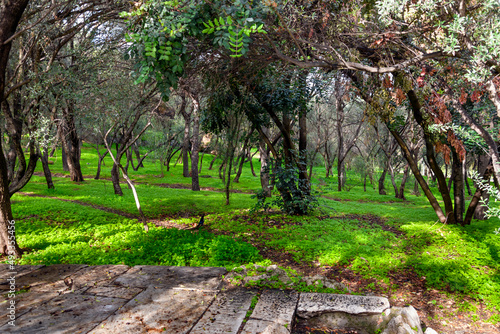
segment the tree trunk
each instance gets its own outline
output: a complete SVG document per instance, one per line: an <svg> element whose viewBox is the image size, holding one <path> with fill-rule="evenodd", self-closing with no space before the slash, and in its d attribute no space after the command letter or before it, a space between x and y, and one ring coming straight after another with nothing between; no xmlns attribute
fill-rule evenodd
<svg viewBox="0 0 500 334"><path fill-rule="evenodd" d="M451 193L453 180L454 180L455 176L454 171L455 173L455 169L452 166L451 172L450 179L449 177L448 184L448 192Z"/></svg>
<svg viewBox="0 0 500 334"><path fill-rule="evenodd" d="M114 163L113 162L113 166L111 170L111 177L113 185L115 195L123 196L123 192L120 186L119 174L119 170L118 166Z"/></svg>
<svg viewBox="0 0 500 334"><path fill-rule="evenodd" d="M259 142L259 150L261 167L260 168L260 180L262 189L266 197L271 197L270 179L269 170L269 156L267 148L265 143L262 138ZM268 130L267 129L263 129L264 133Z"/></svg>
<svg viewBox="0 0 500 334"><path fill-rule="evenodd" d="M418 124L422 127L426 148L427 160L432 171L438 182L438 188L442 196L445 207L445 212L448 224L454 224L454 217L455 217L453 205L443 172L438 165L435 157L435 153L431 138L421 112L421 107L415 92L411 90L407 93L414 116Z"/></svg>
<svg viewBox="0 0 500 334"><path fill-rule="evenodd" d="M232 164L234 157L234 150L230 148L230 155L228 158L228 163L229 165L226 164L227 168L227 176L226 174L224 175L225 179L225 191L226 201L226 205L230 205L230 192L231 174ZM226 167L225 170L226 172Z"/></svg>
<svg viewBox="0 0 500 334"><path fill-rule="evenodd" d="M489 194L488 193L478 188L472 198L466 213L464 220L463 225L470 225L473 217L475 219L482 220L487 219L486 216L487 206L479 205L481 198L485 194L483 193ZM488 182L494 173L493 167L491 163L491 158L489 165L484 169L483 165L484 172L481 174L483 179Z"/></svg>
<svg viewBox="0 0 500 334"><path fill-rule="evenodd" d="M466 161L464 160L463 166L463 170L464 182L466 186L467 190L469 196L472 196L472 194L470 186L468 180L468 175L466 165Z"/></svg>
<svg viewBox="0 0 500 334"><path fill-rule="evenodd" d="M299 188L303 195L309 196L311 191L311 187L307 171L307 124L306 111L302 110L299 116L299 145L298 143L299 151L298 168L300 172L299 175Z"/></svg>
<svg viewBox="0 0 500 334"><path fill-rule="evenodd" d="M205 151L203 151L201 155L200 160L199 166L198 173L201 174L203 163L203 162Z"/></svg>
<svg viewBox="0 0 500 334"><path fill-rule="evenodd" d="M441 223L447 222L448 217L444 214L437 200L431 191L427 183L424 179L418 168L418 166L406 144L401 137L397 131L390 130L391 134L393 135L397 142L400 146L407 161L416 179L419 183L423 191L426 196L438 217Z"/></svg>
<svg viewBox="0 0 500 334"><path fill-rule="evenodd" d="M7 173L7 162L5 158L1 140L0 141L0 254L9 255L8 261L15 257L21 257L22 253L15 238L15 231L10 199L9 181ZM15 32L22 15L29 1L27 0L18 0L16 1L3 1L0 5L0 109L3 104L5 87L5 75L10 52L13 42L5 43Z"/></svg>
<svg viewBox="0 0 500 334"><path fill-rule="evenodd" d="M483 220L487 219L486 214L488 207L480 202L480 199L487 201L489 200L489 193L486 191L481 191L479 188L474 195L475 198L478 194L479 190L479 197L477 200L478 202L474 211L474 219ZM479 175L482 175L484 179L489 183L491 176L493 172L491 164L491 158L486 155L481 155L478 159L478 171ZM464 221L465 224L469 224L471 222ZM469 209L472 205L473 198L469 207ZM469 211L468 209L467 213L468 215ZM467 220L467 214L465 219Z"/></svg>
<svg viewBox="0 0 500 334"><path fill-rule="evenodd" d="M48 162L48 149L44 147L43 153L39 151L39 156L40 154L44 174L47 183L48 189L54 189L54 186L51 173Z"/></svg>
<svg viewBox="0 0 500 334"><path fill-rule="evenodd" d="M68 159L66 152L65 148L64 150L65 145L62 145L61 149L62 153L61 157L62 163L63 171L69 171L68 163L67 159Z"/></svg>
<svg viewBox="0 0 500 334"><path fill-rule="evenodd" d="M140 167L144 167L143 163L143 159L141 159L141 157L139 149L137 145L138 144L134 144L133 146L132 144L132 148L136 156L137 162L137 169L134 168L134 170L138 170Z"/></svg>
<svg viewBox="0 0 500 334"><path fill-rule="evenodd" d="M242 173L244 162L245 164L246 149L240 154L240 157L238 158L239 162L238 167L235 178L234 178L233 182L235 183L239 183L239 179Z"/></svg>
<svg viewBox="0 0 500 334"><path fill-rule="evenodd" d="M199 152L200 143L199 132L200 119L199 116L199 104L196 98L194 97L192 98L193 108L192 114L193 122L193 132L191 141L192 145L191 164L192 190L195 191L200 191L199 178L198 172Z"/></svg>
<svg viewBox="0 0 500 334"><path fill-rule="evenodd" d="M184 129L182 152L183 174L184 177L189 177L189 158L188 153L190 146L190 115L184 112L183 115L185 123L184 128Z"/></svg>
<svg viewBox="0 0 500 334"><path fill-rule="evenodd" d="M420 190L418 182L418 181L415 177L415 180L412 194L418 197L419 195L420 197Z"/></svg>
<svg viewBox="0 0 500 334"><path fill-rule="evenodd" d="M345 184L345 178L344 155L344 141L343 134L341 129L341 125L337 125L338 145L337 161L338 191L340 192L344 186Z"/></svg>
<svg viewBox="0 0 500 334"><path fill-rule="evenodd" d="M257 176L254 169L253 162L253 156L250 151L249 149L248 156L248 161L250 165L252 175L255 177L257 177ZM255 153L254 154L255 156Z"/></svg>
<svg viewBox="0 0 500 334"><path fill-rule="evenodd" d="M405 187L409 174L409 166L408 163L405 167L405 168L400 186L399 191L399 197L397 198L402 198L400 199L406 200L404 193L405 191Z"/></svg>
<svg viewBox="0 0 500 334"><path fill-rule="evenodd" d="M7 165L1 145L0 146L0 254L9 255L9 261L11 256L14 258L21 258L22 252L17 243L15 231L15 222L12 214L7 173Z"/></svg>
<svg viewBox="0 0 500 334"><path fill-rule="evenodd" d="M247 136L245 139L244 145L243 146L242 151L239 157L239 163L237 173L233 181L233 182L238 183L240 177L242 173L244 162L245 164L246 157L248 154L247 150L248 148L248 144L251 136L253 132L253 129Z"/></svg>
<svg viewBox="0 0 500 334"><path fill-rule="evenodd" d="M175 155L177 152L181 150L181 148L179 148L177 149L167 157L167 160L165 166L166 164L167 170L168 171L170 171L170 164L171 160Z"/></svg>
<svg viewBox="0 0 500 334"><path fill-rule="evenodd" d="M462 170L463 172L463 163L454 149L452 149L453 161L454 179L453 185L454 199L454 212L455 224L463 225L464 221L465 204L464 191L464 180Z"/></svg>
<svg viewBox="0 0 500 334"><path fill-rule="evenodd" d="M96 175L94 179L98 180L100 177L101 167L103 163L103 161L105 157L108 153L108 151L101 155L98 148L98 144L97 146L97 150L99 158L98 163Z"/></svg>
<svg viewBox="0 0 500 334"><path fill-rule="evenodd" d="M383 171L381 176L380 177L378 181L378 189L379 195L385 195L387 194L385 190L385 185L384 185L386 173L387 173L387 166L386 166Z"/></svg>
<svg viewBox="0 0 500 334"><path fill-rule="evenodd" d="M80 141L78 137L74 120L73 110L71 106L69 101L66 101L66 105L63 109L63 121L61 125L62 129L61 133L63 138L62 144L66 152L71 181L76 182L83 182L84 180L80 164Z"/></svg>
<svg viewBox="0 0 500 334"><path fill-rule="evenodd" d="M218 156L216 155L215 154L211 162L210 163L208 170L212 170L213 169L213 165L216 160Z"/></svg>
<svg viewBox="0 0 500 334"><path fill-rule="evenodd" d="M389 173L390 175L391 183L393 187L395 194L395 198L400 198L399 196L399 192L395 179L394 170L391 163L392 162L392 158L387 161Z"/></svg>

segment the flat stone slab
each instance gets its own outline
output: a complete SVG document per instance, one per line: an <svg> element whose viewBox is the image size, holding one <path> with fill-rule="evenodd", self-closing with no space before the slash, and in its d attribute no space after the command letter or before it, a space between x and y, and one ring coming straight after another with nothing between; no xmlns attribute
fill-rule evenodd
<svg viewBox="0 0 500 334"><path fill-rule="evenodd" d="M256 294L254 291L236 289L227 291L219 295L192 330L189 334L227 334L231 333L236 334L245 318L246 314L250 307L252 299Z"/></svg>
<svg viewBox="0 0 500 334"><path fill-rule="evenodd" d="M114 279L125 272L131 268L125 265L98 265L96 266L89 266L82 269L69 276L69 279L66 280L66 284L70 284L69 289L75 291L80 292L89 288L90 287L102 286L111 284Z"/></svg>
<svg viewBox="0 0 500 334"><path fill-rule="evenodd" d="M275 323L279 325L276 328L282 327L288 329L292 327L292 323L299 296L299 295L296 291L284 290L265 290L261 295L253 312L244 328L242 333L248 334L253 333L259 333L270 327L269 323ZM262 325L258 325L259 321L261 321Z"/></svg>
<svg viewBox="0 0 500 334"><path fill-rule="evenodd" d="M48 302L53 298L57 297L60 294L57 292L25 292L16 295L12 298L5 298L0 304L0 326L6 324L9 320L8 315L10 311L8 308L11 304L10 305L10 300L14 300L15 304L15 314L16 318L17 318L29 311L44 304Z"/></svg>
<svg viewBox="0 0 500 334"><path fill-rule="evenodd" d="M289 334L290 332L289 328L275 322L260 320L253 319L249 319L246 324L241 334Z"/></svg>
<svg viewBox="0 0 500 334"><path fill-rule="evenodd" d="M383 297L348 295L344 295L321 293L301 293L297 309L297 316L304 318L310 318L324 313L341 312L352 314L378 314L391 307L390 306L388 299Z"/></svg>
<svg viewBox="0 0 500 334"><path fill-rule="evenodd" d="M187 290L175 290L167 288L158 288L150 286L125 305L115 314L100 324L93 330L89 333L96 334L131 334L154 333L187 333L201 316L215 297L215 293L201 291Z"/></svg>
<svg viewBox="0 0 500 334"><path fill-rule="evenodd" d="M70 334L86 333L92 329L126 303L127 301L123 299L89 296L73 294L66 294L57 297L23 315L16 319L14 326L7 324L0 327L0 333L31 334L43 334L47 333L54 334L66 333Z"/></svg>
<svg viewBox="0 0 500 334"><path fill-rule="evenodd" d="M81 269L87 267L87 265L79 265L59 264L57 265L45 266L25 274L15 279L16 290L27 289L31 291L47 292L62 291L66 290L70 287L63 280ZM0 290L8 290L9 283L3 282L0 286Z"/></svg>
<svg viewBox="0 0 500 334"><path fill-rule="evenodd" d="M94 295L99 296L116 298L131 299L143 291L143 288L123 287L118 286L116 287L101 286L103 287L94 287L87 289L84 293L87 295Z"/></svg>
<svg viewBox="0 0 500 334"><path fill-rule="evenodd" d="M35 265L37 266L29 265L16 265L4 264L0 264L0 282L2 283L6 283L3 281L9 278L13 275L17 278L18 278L26 274L36 270L42 267L44 267L44 265Z"/></svg>
<svg viewBox="0 0 500 334"><path fill-rule="evenodd" d="M227 272L225 268L211 267L183 267L161 266L135 266L115 280L113 284L132 287L145 288L152 285L156 287L165 287L177 289L218 290L221 284L222 280L221 276Z"/></svg>

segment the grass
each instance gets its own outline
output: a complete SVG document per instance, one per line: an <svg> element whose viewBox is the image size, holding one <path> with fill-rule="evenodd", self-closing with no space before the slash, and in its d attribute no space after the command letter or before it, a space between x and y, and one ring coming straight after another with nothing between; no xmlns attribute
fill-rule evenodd
<svg viewBox="0 0 500 334"><path fill-rule="evenodd" d="M17 194L12 197L18 240L21 246L30 250L19 262L23 264L83 263L90 264L140 264L206 266L224 266L228 269L262 260L256 248L291 254L295 262L317 266L335 266L349 269L366 278L389 283L391 273L410 269L423 279L427 288L450 293L458 299L467 296L483 302L490 310L500 311L500 237L492 232L500 226L499 220L473 221L472 225L464 227L440 224L425 197L417 197L406 192L407 201L395 199L393 195L382 196L369 186L365 193L361 184L349 191L337 192L335 176L325 180L323 168L316 168L312 183L321 196L319 209L312 216L301 217L278 214L248 213L254 202L247 193L232 193L230 205L226 207L223 193L211 191L193 192L189 190L161 187L157 184L190 184L190 179L182 177L182 166L171 164L171 170L162 178L158 177L160 172L158 163L148 159L138 172L130 170L131 177L137 181L137 189L145 215L151 219L169 220L180 224L193 223L201 213L207 213L206 223L214 233L158 228L151 225L149 233L145 233L138 222L115 214L55 199L31 197ZM109 174L111 160L107 158L102 176L106 179L96 180L88 178L82 184L76 184L63 177L55 177L55 191L47 190L44 178L36 175L22 191L98 205L133 214L137 213L131 191L123 184L124 197L114 196ZM207 170L212 157L206 154L202 174L212 177L200 178L201 186L220 189L224 186L218 178L217 163L212 171ZM233 185L233 189L248 192L261 188L259 178L252 176L247 162L240 183ZM85 146L82 151L83 175L94 175L97 156L92 148ZM59 155L51 166L52 172L68 174L62 170ZM359 184L355 174L348 174L348 183ZM473 310L475 306L470 306L463 303L464 312ZM393 191L387 180L386 187L389 194ZM260 164L255 159L254 167L257 172ZM493 316L490 321L500 321L500 317ZM437 189L432 190L439 199ZM413 188L411 181L406 188Z"/></svg>

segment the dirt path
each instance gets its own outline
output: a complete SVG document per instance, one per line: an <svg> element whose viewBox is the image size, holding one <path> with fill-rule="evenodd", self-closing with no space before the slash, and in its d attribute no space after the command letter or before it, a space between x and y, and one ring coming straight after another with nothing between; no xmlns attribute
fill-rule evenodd
<svg viewBox="0 0 500 334"><path fill-rule="evenodd" d="M35 197L48 198L77 204L85 206L94 208L95 209L115 214L131 219L139 219L139 216L122 211L106 207L77 200L72 200L51 196L25 192L18 192L16 193L24 196Z"/></svg>

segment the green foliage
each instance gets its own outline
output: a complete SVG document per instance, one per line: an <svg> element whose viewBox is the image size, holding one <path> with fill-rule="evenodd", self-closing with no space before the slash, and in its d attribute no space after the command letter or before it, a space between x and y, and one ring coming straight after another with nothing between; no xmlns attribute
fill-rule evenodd
<svg viewBox="0 0 500 334"><path fill-rule="evenodd" d="M276 206L288 214L299 214L301 215L309 213L318 206L318 201L315 195L310 192L308 180L301 180L299 177L299 172L297 167L293 165L283 166L279 164L273 168L270 176L279 192L281 196L276 196L271 200L271 204L266 203L266 198L263 191L259 191L251 198L257 198L257 202L254 207L253 211L260 209L268 210L272 205ZM276 160L274 160L274 164L277 164Z"/></svg>
<svg viewBox="0 0 500 334"><path fill-rule="evenodd" d="M131 44L125 59L132 58L136 61L135 70L137 76L136 83L154 80L158 88L165 97L169 96L171 86L176 88L179 78L183 75L186 64L190 57L186 45L191 37L201 35L201 25L204 20L203 5L192 2L181 4L176 1L169 1L163 2L149 1L129 13L122 13L122 17L128 18L128 25L130 32L127 36L127 41Z"/></svg>
<svg viewBox="0 0 500 334"><path fill-rule="evenodd" d="M220 17L213 20L209 20L208 23L203 22L206 28L201 33L211 34L217 31L227 31L228 34L221 35L229 39L227 44L229 45L228 49L234 53L229 56L234 57L242 57L248 50L248 46L250 39L250 34L255 33L268 34L263 28L264 24L256 25L258 24L248 25L249 23L254 21L253 18L244 18L244 20L234 20L229 16L225 19ZM242 26L237 24L243 22ZM222 42L225 44L226 40Z"/></svg>
<svg viewBox="0 0 500 334"><path fill-rule="evenodd" d="M264 23L262 19L267 7L260 2L239 0L234 2L216 2L211 4L201 1L189 1L185 2L171 1L162 2L158 1L148 1L137 7L129 13L122 13L122 17L127 18L129 31L127 39L131 44L125 59L131 58L136 61L135 72L137 76L137 82L155 81L158 88L165 98L169 96L171 87L177 88L179 78L183 76L186 66L190 60L197 62L199 59L189 59L193 51L211 44L216 47L222 47L233 52L230 57L239 57L245 54L251 41L251 34L259 33L265 34ZM214 53L214 50L205 49L205 53ZM228 14L225 18L220 17L220 13ZM205 43L208 39L212 43Z"/></svg>

